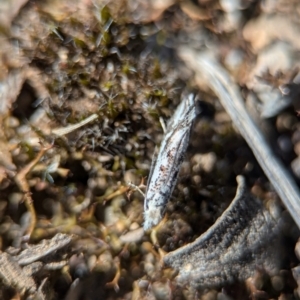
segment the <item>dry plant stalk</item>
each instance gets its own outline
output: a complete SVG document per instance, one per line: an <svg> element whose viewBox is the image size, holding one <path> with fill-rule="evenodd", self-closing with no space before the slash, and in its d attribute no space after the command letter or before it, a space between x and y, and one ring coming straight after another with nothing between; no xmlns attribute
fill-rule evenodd
<svg viewBox="0 0 300 300"><path fill-rule="evenodd" d="M190 69L194 71L197 77L205 80L206 84L215 92L223 106L240 132L252 150L261 167L298 226L300 229L300 200L299 202L300 191L292 177L275 155L261 132L249 115L244 105L244 102L237 86L226 71L217 61L206 54L197 52L185 46L181 46L178 51L180 57Z"/></svg>
<svg viewBox="0 0 300 300"><path fill-rule="evenodd" d="M66 127L58 128L52 130L52 133L59 136L63 136L93 121L97 119L99 115L95 114L90 115L90 116L75 124L70 125Z"/></svg>
<svg viewBox="0 0 300 300"><path fill-rule="evenodd" d="M24 199L25 205L27 209L30 213L30 224L27 230L26 229L26 234L29 238L33 231L35 227L37 219L30 191L30 188L26 178L27 175L39 161L45 153L46 152L54 146L50 144L50 146L42 148L34 160L33 160L29 163L20 171L18 173L15 178L16 183L20 189L24 194Z"/></svg>

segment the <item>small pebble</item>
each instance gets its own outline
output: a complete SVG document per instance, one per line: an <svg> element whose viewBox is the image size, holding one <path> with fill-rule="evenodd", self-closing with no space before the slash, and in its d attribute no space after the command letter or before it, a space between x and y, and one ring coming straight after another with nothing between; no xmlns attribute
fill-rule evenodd
<svg viewBox="0 0 300 300"><path fill-rule="evenodd" d="M282 277L278 275L271 277L271 282L272 286L274 289L275 290L279 292L280 291L284 288L284 281Z"/></svg>
<svg viewBox="0 0 300 300"><path fill-rule="evenodd" d="M211 290L208 292L199 299L203 300L217 300L218 294L219 293L215 290Z"/></svg>
<svg viewBox="0 0 300 300"><path fill-rule="evenodd" d="M279 131L293 130L293 128L297 123L297 119L296 117L286 113L281 113L277 118L276 126Z"/></svg>
<svg viewBox="0 0 300 300"><path fill-rule="evenodd" d="M130 169L132 170L127 170L124 175L124 179L125 183L131 183L138 186L141 183L141 179L137 176L136 171L135 169Z"/></svg>
<svg viewBox="0 0 300 300"><path fill-rule="evenodd" d="M295 144L294 145L294 151L299 157L300 155L300 141Z"/></svg>
<svg viewBox="0 0 300 300"><path fill-rule="evenodd" d="M208 152L210 153L202 154L197 154L192 157L193 169L194 172L197 173L201 170L203 170L208 173L210 173L213 169L215 165L217 158L215 153L213 152Z"/></svg>
<svg viewBox="0 0 300 300"><path fill-rule="evenodd" d="M296 244L295 249L295 253L299 261L300 259L300 239L299 239Z"/></svg>
<svg viewBox="0 0 300 300"><path fill-rule="evenodd" d="M286 154L291 152L292 150L293 152L293 145L289 136L285 135L280 135L277 140L277 143L281 151Z"/></svg>
<svg viewBox="0 0 300 300"><path fill-rule="evenodd" d="M121 236L120 237L120 241L123 243L135 243L140 242L144 235L144 231L143 228L139 228L135 230L132 230Z"/></svg>
<svg viewBox="0 0 300 300"><path fill-rule="evenodd" d="M297 178L300 178L300 156L298 156L298 157L294 159L291 163L291 167L294 174Z"/></svg>
<svg viewBox="0 0 300 300"><path fill-rule="evenodd" d="M229 296L221 292L222 293L218 293L217 298L217 300L231 300L233 299Z"/></svg>
<svg viewBox="0 0 300 300"><path fill-rule="evenodd" d="M11 128L15 128L19 126L20 124L19 120L17 118L10 116L12 117L8 117L5 121L6 124L5 125Z"/></svg>
<svg viewBox="0 0 300 300"><path fill-rule="evenodd" d="M152 283L152 290L154 294L156 299L159 300L166 300L171 299L171 293L170 288L167 283L157 282L159 281Z"/></svg>

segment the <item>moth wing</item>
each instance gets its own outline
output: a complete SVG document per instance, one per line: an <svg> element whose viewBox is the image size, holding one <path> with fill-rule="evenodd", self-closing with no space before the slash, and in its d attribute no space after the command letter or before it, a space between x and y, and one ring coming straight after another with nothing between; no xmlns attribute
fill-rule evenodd
<svg viewBox="0 0 300 300"><path fill-rule="evenodd" d="M196 112L195 104L196 102L196 95L194 94L189 94L187 98L182 100L177 107L175 112L168 122L167 125L167 132L171 131L174 127L178 127L178 125L185 121L187 117L193 119L194 119L197 113Z"/></svg>
<svg viewBox="0 0 300 300"><path fill-rule="evenodd" d="M175 151L174 155L174 159L173 159L176 163L177 164L173 164L172 167L173 170L169 172L167 180L167 182L174 181L174 179L176 183L177 174L179 170L184 157L185 151L187 147L188 139L190 132L190 130L186 130L183 134L178 144L177 145L177 151ZM174 174L176 174L175 178L174 178ZM177 168L177 172L176 170Z"/></svg>

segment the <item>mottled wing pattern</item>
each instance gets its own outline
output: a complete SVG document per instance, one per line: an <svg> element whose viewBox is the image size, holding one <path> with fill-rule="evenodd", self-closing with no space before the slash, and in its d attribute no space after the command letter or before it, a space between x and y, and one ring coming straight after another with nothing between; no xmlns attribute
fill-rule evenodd
<svg viewBox="0 0 300 300"><path fill-rule="evenodd" d="M182 100L168 124L167 131L162 142L157 156L151 168L151 173L148 182L148 187L146 192L144 208L144 229L146 230L158 224L162 218L165 207L174 189L177 179L179 170L185 154L188 144L190 133L194 118L196 117L195 96L191 93L187 98Z"/></svg>

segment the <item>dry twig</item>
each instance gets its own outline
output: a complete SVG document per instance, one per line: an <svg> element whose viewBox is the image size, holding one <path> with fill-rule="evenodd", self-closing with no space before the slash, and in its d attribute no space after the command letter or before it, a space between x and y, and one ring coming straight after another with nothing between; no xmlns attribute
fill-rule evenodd
<svg viewBox="0 0 300 300"><path fill-rule="evenodd" d="M30 213L30 224L27 230L26 231L26 236L30 237L35 227L37 219L30 191L30 187L27 180L26 181L26 176L33 168L47 151L52 148L53 145L50 145L41 149L36 158L33 160L28 164L16 175L15 180L16 183L24 194L24 201L27 209Z"/></svg>
<svg viewBox="0 0 300 300"><path fill-rule="evenodd" d="M300 192L293 178L274 154L261 132L249 115L244 105L244 103L237 86L230 77L226 70L221 67L218 62L207 55L203 53L199 53L184 46L179 49L179 55L184 61L188 67L195 71L197 77L205 80L207 85L215 92L223 106L242 135L248 144L260 165L276 191L290 213L300 229L300 202L299 200Z"/></svg>

